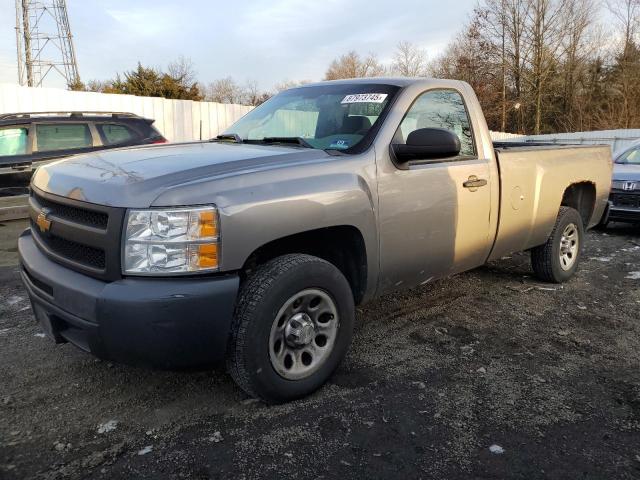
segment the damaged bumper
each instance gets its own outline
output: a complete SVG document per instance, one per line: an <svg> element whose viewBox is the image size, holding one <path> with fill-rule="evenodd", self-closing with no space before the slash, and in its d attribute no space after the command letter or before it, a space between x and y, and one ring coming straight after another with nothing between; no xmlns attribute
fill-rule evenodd
<svg viewBox="0 0 640 480"><path fill-rule="evenodd" d="M37 248L29 229L20 236L18 244L21 264L21 276L30 298L36 318L48 335L57 343L68 342L101 358L129 364L166 368L176 368L216 363L224 358L239 282L238 275L223 275L193 278L126 278L111 282L104 282L68 269L52 261Z"/></svg>

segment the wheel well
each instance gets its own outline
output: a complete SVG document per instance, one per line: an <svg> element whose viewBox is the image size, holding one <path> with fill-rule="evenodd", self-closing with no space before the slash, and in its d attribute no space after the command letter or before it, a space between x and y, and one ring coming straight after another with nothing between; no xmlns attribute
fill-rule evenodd
<svg viewBox="0 0 640 480"><path fill-rule="evenodd" d="M258 248L249 256L242 269L242 276L246 275L257 266L283 254L298 253L309 254L323 259L335 265L345 276L351 287L356 305L360 303L366 290L367 274L367 265L366 250L363 237L359 230L352 226L334 226L295 234L272 241Z"/></svg>
<svg viewBox="0 0 640 480"><path fill-rule="evenodd" d="M589 182L582 182L580 183L572 184L565 190L561 204L563 206L567 206L573 208L578 211L583 221L584 228L587 228L595 207L596 195L596 190L594 184Z"/></svg>

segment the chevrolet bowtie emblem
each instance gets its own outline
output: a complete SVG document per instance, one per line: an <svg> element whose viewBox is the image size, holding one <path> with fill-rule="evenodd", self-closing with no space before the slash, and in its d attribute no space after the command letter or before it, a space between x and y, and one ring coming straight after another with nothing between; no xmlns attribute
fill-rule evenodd
<svg viewBox="0 0 640 480"><path fill-rule="evenodd" d="M42 209L37 216L36 223L43 234L49 231L52 223L48 216L50 212L48 209Z"/></svg>

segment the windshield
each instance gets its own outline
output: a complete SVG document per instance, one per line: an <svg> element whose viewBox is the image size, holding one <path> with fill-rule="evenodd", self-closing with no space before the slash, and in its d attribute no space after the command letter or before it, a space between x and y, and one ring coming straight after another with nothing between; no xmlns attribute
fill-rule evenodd
<svg viewBox="0 0 640 480"><path fill-rule="evenodd" d="M616 161L616 163L621 164L627 164L640 165L640 146L629 150L622 154Z"/></svg>
<svg viewBox="0 0 640 480"><path fill-rule="evenodd" d="M225 131L222 135L231 137L237 135L236 139L249 143L295 143L299 145L318 149L351 150L365 143L370 143L371 139L363 140L378 122L399 89L397 86L374 84L350 84L334 85L328 84L319 86L303 87L285 91L277 95L253 110Z"/></svg>

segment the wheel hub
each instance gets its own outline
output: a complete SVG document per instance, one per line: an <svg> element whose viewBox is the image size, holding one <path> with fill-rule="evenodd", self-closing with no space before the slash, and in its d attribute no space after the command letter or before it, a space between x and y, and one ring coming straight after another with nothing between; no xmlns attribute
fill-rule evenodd
<svg viewBox="0 0 640 480"><path fill-rule="evenodd" d="M314 338L316 333L314 323L308 314L301 312L291 317L288 321L285 327L285 337L287 344L295 348L305 346L310 344Z"/></svg>
<svg viewBox="0 0 640 480"><path fill-rule="evenodd" d="M576 261L579 251L579 235L577 226L572 223L567 225L561 237L560 241L559 256L561 268L566 271L572 268Z"/></svg>
<svg viewBox="0 0 640 480"><path fill-rule="evenodd" d="M273 367L280 376L288 380L298 380L309 377L322 367L329 358L333 350L339 329L339 319L337 306L332 297L325 291L315 288L309 288L300 291L291 296L280 308L273 321L269 338L269 356Z"/></svg>

